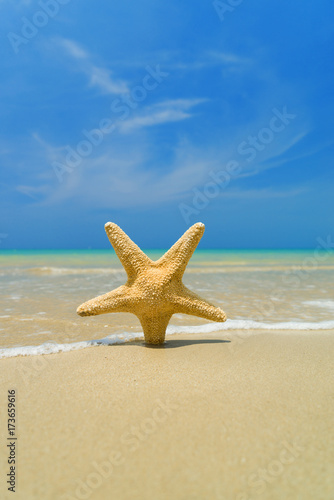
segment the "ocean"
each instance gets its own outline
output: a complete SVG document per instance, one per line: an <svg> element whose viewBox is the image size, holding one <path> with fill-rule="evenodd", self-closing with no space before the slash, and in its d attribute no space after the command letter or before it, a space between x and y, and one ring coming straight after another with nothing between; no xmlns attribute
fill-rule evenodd
<svg viewBox="0 0 334 500"><path fill-rule="evenodd" d="M113 250L27 251L4 251L0 251L0 357L55 352L83 348L98 344L113 344L143 338L139 321L134 315L121 313L81 318L76 313L76 308L82 303L96 296L107 292L125 283L126 275L116 255ZM225 311L229 319L224 323L215 323L186 315L173 315L166 336L176 333L207 333L220 330L251 331L255 333L268 330L291 331L327 330L334 329L334 252L323 250L250 250L197 250L188 264L183 280L188 287ZM165 251L144 251L154 260L158 259Z"/></svg>

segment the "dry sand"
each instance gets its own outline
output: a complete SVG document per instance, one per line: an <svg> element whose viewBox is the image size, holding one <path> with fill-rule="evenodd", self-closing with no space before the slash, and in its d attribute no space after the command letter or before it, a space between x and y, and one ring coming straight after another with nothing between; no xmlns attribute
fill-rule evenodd
<svg viewBox="0 0 334 500"><path fill-rule="evenodd" d="M334 498L334 435L333 332L285 332L241 336L236 333L221 332L207 335L180 335L169 337L164 347L147 347L138 343L115 346L103 346L52 355L6 359L0 362L1 386L1 485L0 498L21 500L76 499L113 500L247 500L251 499L290 500L328 500ZM8 470L6 444L6 409L7 391L14 388L17 392L17 482L15 495L5 489L5 475Z"/></svg>

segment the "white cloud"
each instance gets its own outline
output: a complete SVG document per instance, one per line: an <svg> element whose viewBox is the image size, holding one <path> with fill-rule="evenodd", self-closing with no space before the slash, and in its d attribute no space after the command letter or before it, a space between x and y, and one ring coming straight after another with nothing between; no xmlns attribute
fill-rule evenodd
<svg viewBox="0 0 334 500"><path fill-rule="evenodd" d="M165 100L145 109L139 114L123 122L119 122L118 126L121 132L126 133L134 129L153 126L170 122L175 122L187 119L193 116L192 114L187 111L197 105L207 101L207 99L183 99Z"/></svg>
<svg viewBox="0 0 334 500"><path fill-rule="evenodd" d="M124 122L120 124L120 130L123 132L128 132L135 128L139 128L157 125L169 122L174 122L186 119L191 117L191 114L185 112L181 110L170 109L168 110L152 112L148 114L141 116L137 116Z"/></svg>
<svg viewBox="0 0 334 500"><path fill-rule="evenodd" d="M185 98L181 99L171 99L162 101L154 105L157 107L161 107L165 108L170 107L176 107L184 109L188 109L202 103L209 101L209 99L205 98Z"/></svg>
<svg viewBox="0 0 334 500"><path fill-rule="evenodd" d="M127 93L129 90L127 83L123 80L114 78L111 71L92 62L92 56L76 42L63 38L55 39L57 44L62 47L69 56L76 61L75 69L84 73L87 77L89 86L98 88L103 94L120 94Z"/></svg>
<svg viewBox="0 0 334 500"><path fill-rule="evenodd" d="M89 58L89 54L82 48L76 43L71 40L62 38L57 40L59 44L63 46L71 56L77 59L87 59Z"/></svg>
<svg viewBox="0 0 334 500"><path fill-rule="evenodd" d="M243 65L243 66L252 64L252 60L247 58L245 58L235 54L222 52L215 52L211 51L206 53L206 57L208 62L208 64L212 64L217 63L215 64L236 65Z"/></svg>
<svg viewBox="0 0 334 500"><path fill-rule="evenodd" d="M102 68L95 66L91 66L87 72L90 77L89 85L93 87L95 86L99 88L103 91L108 94L122 94L128 92L128 88L127 84L123 81L115 80L110 77L110 72L104 68Z"/></svg>

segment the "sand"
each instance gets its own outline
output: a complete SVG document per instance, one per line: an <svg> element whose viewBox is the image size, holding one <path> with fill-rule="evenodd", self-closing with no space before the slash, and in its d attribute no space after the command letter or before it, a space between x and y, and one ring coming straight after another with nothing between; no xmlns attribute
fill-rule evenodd
<svg viewBox="0 0 334 500"><path fill-rule="evenodd" d="M334 437L333 332L284 332L241 335L236 332L221 332L205 335L176 335L168 337L165 347L147 347L139 343L98 347L58 354L5 359L0 362L1 387L1 453L1 485L0 498L30 499L163 500L247 500L251 499L290 500L328 500L334 497ZM15 495L5 489L5 475L8 471L6 441L6 412L7 391L14 388L17 392L17 479Z"/></svg>

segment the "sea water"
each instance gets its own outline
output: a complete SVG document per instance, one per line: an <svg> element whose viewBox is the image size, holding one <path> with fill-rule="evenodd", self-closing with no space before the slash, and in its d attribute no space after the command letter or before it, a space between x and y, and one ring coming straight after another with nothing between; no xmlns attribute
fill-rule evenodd
<svg viewBox="0 0 334 500"><path fill-rule="evenodd" d="M73 250L69 251L0 251L0 357L55 352L82 348L101 343L113 344L143 337L139 321L133 314L120 313L81 318L76 313L76 308L82 303L96 296L107 292L125 283L126 275L115 253L111 250L90 251ZM225 311L229 319L224 323L214 323L192 316L177 314L172 317L167 333L206 333L223 330L250 330L254 331L277 330L283 331L300 330L334 330L334 253L323 250L236 251L230 250L197 250L188 265L183 280L186 286ZM145 251L154 260L158 259L165 251Z"/></svg>

